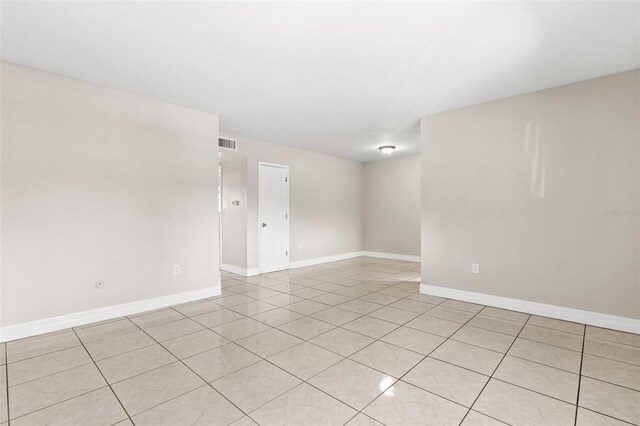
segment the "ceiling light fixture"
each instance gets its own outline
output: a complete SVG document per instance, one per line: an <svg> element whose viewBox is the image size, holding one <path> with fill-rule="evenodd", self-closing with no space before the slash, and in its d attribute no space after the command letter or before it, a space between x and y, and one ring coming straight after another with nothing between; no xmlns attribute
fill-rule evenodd
<svg viewBox="0 0 640 426"><path fill-rule="evenodd" d="M383 154L390 155L396 148L395 146L391 145L384 145L386 146L381 146L378 148Z"/></svg>

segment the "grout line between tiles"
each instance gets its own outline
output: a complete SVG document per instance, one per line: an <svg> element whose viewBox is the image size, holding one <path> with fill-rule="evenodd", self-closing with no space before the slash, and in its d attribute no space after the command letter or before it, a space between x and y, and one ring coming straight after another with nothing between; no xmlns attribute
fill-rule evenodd
<svg viewBox="0 0 640 426"><path fill-rule="evenodd" d="M576 397L576 408L574 421L574 425L577 425L578 414L578 410L580 395L580 391L582 379L582 370L584 358L584 350L586 338L586 326L583 331L582 348L580 363L578 383L578 387Z"/></svg>
<svg viewBox="0 0 640 426"><path fill-rule="evenodd" d="M89 356L93 362L94 366L98 371L116 399L120 405L131 422L133 423L132 419L126 408L125 408L117 394L115 392L98 366L92 355L91 355L78 335L75 329L72 329L78 339L81 343L86 352Z"/></svg>
<svg viewBox="0 0 640 426"><path fill-rule="evenodd" d="M529 315L524 323L521 328L518 334L502 357L499 363L494 369L492 373L480 392L478 394L473 402L469 408L469 410L461 422L462 423L469 413L473 408L475 404L482 394L486 388L486 387L490 382L493 378L493 376L503 362L514 343L516 342L520 334L528 322L532 315ZM576 409L577 411L577 406Z"/></svg>

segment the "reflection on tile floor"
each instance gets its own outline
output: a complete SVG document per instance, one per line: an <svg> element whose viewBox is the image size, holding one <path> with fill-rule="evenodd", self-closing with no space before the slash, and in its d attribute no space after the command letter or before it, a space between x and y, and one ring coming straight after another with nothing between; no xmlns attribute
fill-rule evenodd
<svg viewBox="0 0 640 426"><path fill-rule="evenodd" d="M553 425L619 425L640 423L640 336L419 294L419 263L369 258L358 258L247 278L223 273L222 296L129 317L120 318L0 345L0 424L23 425L256 425L498 425L502 424Z"/></svg>

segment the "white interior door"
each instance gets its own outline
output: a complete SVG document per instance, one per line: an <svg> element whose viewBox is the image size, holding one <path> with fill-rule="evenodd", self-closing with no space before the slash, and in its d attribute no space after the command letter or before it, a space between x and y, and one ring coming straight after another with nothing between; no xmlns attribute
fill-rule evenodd
<svg viewBox="0 0 640 426"><path fill-rule="evenodd" d="M264 273L282 270L289 268L289 227L288 166L259 162L259 252L260 272Z"/></svg>

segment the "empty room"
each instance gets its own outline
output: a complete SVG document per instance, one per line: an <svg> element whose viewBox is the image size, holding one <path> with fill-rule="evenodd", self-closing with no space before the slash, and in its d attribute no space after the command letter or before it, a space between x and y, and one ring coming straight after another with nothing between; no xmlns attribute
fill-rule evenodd
<svg viewBox="0 0 640 426"><path fill-rule="evenodd" d="M0 0L0 426L257 426L640 425L640 1L40 1Z"/></svg>

